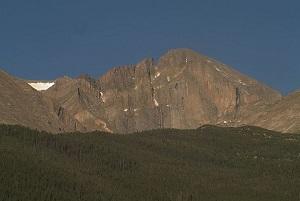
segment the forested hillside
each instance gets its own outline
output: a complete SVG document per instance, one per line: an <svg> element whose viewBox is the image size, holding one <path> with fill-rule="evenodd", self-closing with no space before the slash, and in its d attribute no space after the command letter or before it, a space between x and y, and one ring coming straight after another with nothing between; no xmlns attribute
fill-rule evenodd
<svg viewBox="0 0 300 201"><path fill-rule="evenodd" d="M0 201L136 201L269 201L295 201L300 200L300 135L282 134L254 127L230 128L221 128L209 126L205 126L195 130L158 130L126 135L109 134L96 132L85 134L74 133L54 135L36 131L22 127L1 125L0 130Z"/></svg>

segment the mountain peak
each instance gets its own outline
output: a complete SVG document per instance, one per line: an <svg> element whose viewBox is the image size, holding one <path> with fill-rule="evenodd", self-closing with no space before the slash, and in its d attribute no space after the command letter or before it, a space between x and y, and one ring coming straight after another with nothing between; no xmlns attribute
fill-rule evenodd
<svg viewBox="0 0 300 201"><path fill-rule="evenodd" d="M173 56L185 54L186 55L200 55L200 54L192 49L188 48L175 48L173 49L169 49L165 55L173 55Z"/></svg>
<svg viewBox="0 0 300 201"><path fill-rule="evenodd" d="M197 57L202 56L199 53L191 49L187 48L174 48L176 49L171 49L166 52L162 57L162 58L175 57L180 57L178 58L185 57Z"/></svg>
<svg viewBox="0 0 300 201"><path fill-rule="evenodd" d="M93 79L89 74L85 73L80 75L76 78L81 79Z"/></svg>
<svg viewBox="0 0 300 201"><path fill-rule="evenodd" d="M10 75L5 71L1 69L0 70L0 76L10 77Z"/></svg>
<svg viewBox="0 0 300 201"><path fill-rule="evenodd" d="M201 63L210 62L214 61L214 60L195 51L191 49L185 48L179 48L175 49L171 49L164 54L159 60L159 65L164 66L182 66L186 64L197 63Z"/></svg>

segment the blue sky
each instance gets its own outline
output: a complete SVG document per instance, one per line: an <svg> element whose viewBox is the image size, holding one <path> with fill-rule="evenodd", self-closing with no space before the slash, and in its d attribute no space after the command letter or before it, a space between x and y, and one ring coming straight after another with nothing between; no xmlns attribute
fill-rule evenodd
<svg viewBox="0 0 300 201"><path fill-rule="evenodd" d="M53 79L62 75L77 76L82 73L87 73L97 77L112 67L127 64L133 64L146 57L152 57L157 58L169 49L182 47L191 48L204 54L217 59L252 77L286 93L300 88L300 26L300 1L286 0L253 0L249 1L237 0L162 0L158 1L142 0L81 0L0 0L0 64L1 68L16 76L29 79Z"/></svg>

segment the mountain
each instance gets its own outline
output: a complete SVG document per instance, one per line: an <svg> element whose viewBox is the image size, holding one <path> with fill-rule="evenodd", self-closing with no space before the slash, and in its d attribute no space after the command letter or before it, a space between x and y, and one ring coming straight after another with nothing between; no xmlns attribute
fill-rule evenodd
<svg viewBox="0 0 300 201"><path fill-rule="evenodd" d="M55 132L70 131L74 130L71 123L73 120L67 123L63 123L58 117L55 111L53 103L48 99L44 95L33 88L24 81L20 79L13 77L2 71L0 71L0 92L1 90L0 99L0 123L11 124L15 124L22 125L41 130L46 130L51 132Z"/></svg>
<svg viewBox="0 0 300 201"><path fill-rule="evenodd" d="M143 60L137 64L118 67L113 68L98 79L94 79L85 74L75 78L63 77L51 82L38 83L37 88L43 91L34 92L50 103L50 112L55 114L59 124L58 128L63 131L90 131L97 130L118 133L125 133L162 128L190 129L199 127L205 124L210 124L224 126L238 126L246 124L259 126L269 129L286 132L299 132L298 119L299 105L297 95L292 95L284 97L277 91L247 76L240 73L227 65L188 49L174 49L169 51L156 61L151 58ZM30 127L51 130L47 127L39 127L29 124Z"/></svg>
<svg viewBox="0 0 300 201"><path fill-rule="evenodd" d="M152 59L147 59L136 65L121 67L113 69L98 79L98 86L101 90L103 106L107 117L106 122L112 130L119 132L129 132L159 128L177 128L181 129L192 128L196 128L204 124L215 124L235 122L242 122L244 114L251 105L260 104L266 105L271 104L281 99L280 93L244 75L221 63L188 49L176 49L170 51L164 55L156 62Z"/></svg>
<svg viewBox="0 0 300 201"><path fill-rule="evenodd" d="M87 128L124 133L161 128L176 128L181 129L196 128L204 124L230 124L234 122L243 123L244 114L255 104L264 105L269 105L281 99L280 93L244 75L221 63L188 49L176 49L168 52L156 62L152 59L146 59L135 65L114 68L96 80L84 75L74 79L59 79L54 86L44 93L68 111Z"/></svg>

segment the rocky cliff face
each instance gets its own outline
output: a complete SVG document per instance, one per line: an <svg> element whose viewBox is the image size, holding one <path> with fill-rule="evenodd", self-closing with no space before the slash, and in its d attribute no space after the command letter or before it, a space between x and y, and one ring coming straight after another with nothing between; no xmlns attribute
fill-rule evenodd
<svg viewBox="0 0 300 201"><path fill-rule="evenodd" d="M71 116L74 119L73 124L74 130L81 131L102 130L108 132L113 132L107 126L104 120L106 120L105 111L103 107L103 102L101 98L101 93L96 83L96 81L89 77L85 76L78 77L80 78L73 79L66 77L58 79L53 87L44 92L44 96L51 100L55 103L55 109L61 121L66 122L70 121L69 117ZM67 113L67 118L63 115Z"/></svg>
<svg viewBox="0 0 300 201"><path fill-rule="evenodd" d="M85 131L100 130L110 132L123 133L162 128L174 128L185 129L196 128L204 124L213 124L227 126L238 126L244 124L260 126L280 131L298 131L300 119L293 111L299 109L298 96L294 95L283 98L280 93L240 73L226 65L188 49L175 49L168 52L157 61L153 59L146 59L135 65L125 66L114 68L96 80L84 75L74 79L66 77L56 80L55 85L38 95L50 102L50 107L58 120L56 127L63 131ZM51 130L48 126L43 129Z"/></svg>
<svg viewBox="0 0 300 201"><path fill-rule="evenodd" d="M165 128L178 128L182 129L199 127L204 124L215 124L235 122L242 122L244 112L251 106L255 104L271 104L281 99L281 94L266 86L246 76L241 74L227 66L214 60L201 55L191 50L185 49L177 49L170 51L159 59L157 63L152 59L147 59L136 65L124 67L116 68L107 73L98 80L98 85L104 98L103 107L106 112L108 119L106 120L113 130L117 132L130 132L148 129Z"/></svg>

